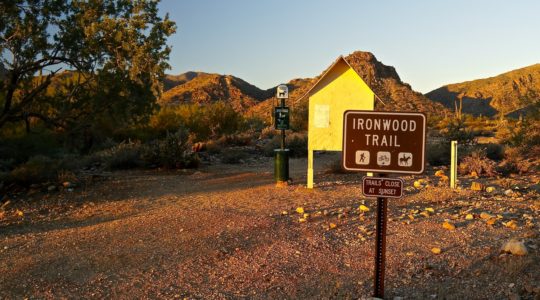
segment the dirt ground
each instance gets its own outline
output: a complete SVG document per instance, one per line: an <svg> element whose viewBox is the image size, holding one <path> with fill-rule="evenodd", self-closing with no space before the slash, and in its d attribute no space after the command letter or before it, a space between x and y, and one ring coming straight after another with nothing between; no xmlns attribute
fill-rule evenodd
<svg viewBox="0 0 540 300"><path fill-rule="evenodd" d="M347 299L368 298L372 293L376 200L361 196L361 174L326 174L324 165L335 159L330 155L318 155L316 162L316 189L305 189L306 159L291 160L292 184L284 188L276 188L273 182L272 159L251 161L241 165L213 164L191 171L135 171L110 173L106 179L76 188L49 193L29 193L14 199L0 220L0 298L11 299L103 298L272 299ZM404 176L408 190L404 198L389 201L385 298L394 299L540 299L539 211L538 174L509 178L475 180L496 187L495 192L476 192L469 189L472 178L461 177L462 190L454 191L439 185L431 167L423 176ZM529 253L523 256L501 253L501 246L511 238L523 241ZM413 181L424 178L428 186L419 190L411 188ZM299 222L298 206L310 214L306 222ZM441 225L445 220L455 225L455 230L446 229ZM432 254L432 248L441 248L441 254ZM358 210L360 204L365 205L370 211ZM505 226L512 219L517 226ZM482 216L492 215L490 223Z"/></svg>

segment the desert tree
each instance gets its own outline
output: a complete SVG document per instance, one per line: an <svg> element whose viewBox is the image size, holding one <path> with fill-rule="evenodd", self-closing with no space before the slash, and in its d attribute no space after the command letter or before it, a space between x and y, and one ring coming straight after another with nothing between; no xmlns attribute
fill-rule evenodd
<svg viewBox="0 0 540 300"><path fill-rule="evenodd" d="M83 130L100 118L119 124L144 120L157 106L156 101L161 91L161 82L168 65L170 49L166 42L168 37L175 32L175 23L166 16L161 17L158 12L158 1L150 0L11 0L0 2L0 54L0 128L10 123L21 124L39 123L53 129L74 132Z"/></svg>

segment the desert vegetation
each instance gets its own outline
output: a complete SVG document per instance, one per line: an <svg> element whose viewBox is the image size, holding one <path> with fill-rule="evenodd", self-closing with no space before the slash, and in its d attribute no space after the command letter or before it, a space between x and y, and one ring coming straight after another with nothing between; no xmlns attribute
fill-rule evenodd
<svg viewBox="0 0 540 300"><path fill-rule="evenodd" d="M471 173L484 176L497 176L538 171L538 146L539 140L538 136L540 121L535 113L531 113L518 119L492 117L475 117L466 113L461 119L455 117L443 118L433 124L430 135L431 139L428 141L427 154L428 162L432 165L448 165L450 161L450 141L458 141L459 147L458 156L461 172L467 174Z"/></svg>

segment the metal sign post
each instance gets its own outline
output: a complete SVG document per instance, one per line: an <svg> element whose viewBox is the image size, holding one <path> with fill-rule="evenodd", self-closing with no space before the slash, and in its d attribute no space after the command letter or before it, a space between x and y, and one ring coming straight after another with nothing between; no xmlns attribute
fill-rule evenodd
<svg viewBox="0 0 540 300"><path fill-rule="evenodd" d="M376 233L375 258L374 285L374 297L380 298L384 298L384 286L385 268L386 240L387 218L387 198L383 197L377 197ZM380 177L386 177L386 174L379 174Z"/></svg>
<svg viewBox="0 0 540 300"><path fill-rule="evenodd" d="M362 194L368 197L377 197L376 238L375 251L374 290L373 297L384 298L385 257L386 253L387 205L388 198L400 198L403 193L403 180L386 178L388 173L412 174L420 174L424 171L425 157L426 116L420 113L357 111L346 111L344 115L343 134L343 149L342 162L344 169L353 171L374 172L379 173L379 177L363 177Z"/></svg>

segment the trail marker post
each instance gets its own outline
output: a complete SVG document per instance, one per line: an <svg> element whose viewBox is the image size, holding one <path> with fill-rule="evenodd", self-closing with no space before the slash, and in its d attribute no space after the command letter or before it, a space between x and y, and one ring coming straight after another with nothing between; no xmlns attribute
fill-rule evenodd
<svg viewBox="0 0 540 300"><path fill-rule="evenodd" d="M363 177L362 192L364 196L377 198L376 235L375 255L374 288L373 297L384 298L384 287L386 244L387 214L388 198L398 198L402 196L403 190L403 180L387 178L388 173L409 174L420 174L424 172L425 157L426 116L421 113L387 112L358 111L350 110L344 112L343 125L343 151L342 162L344 169L354 171L379 173L379 177Z"/></svg>

